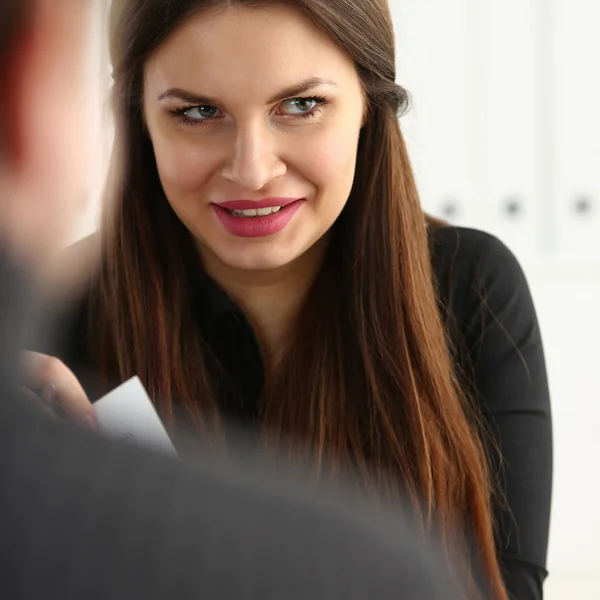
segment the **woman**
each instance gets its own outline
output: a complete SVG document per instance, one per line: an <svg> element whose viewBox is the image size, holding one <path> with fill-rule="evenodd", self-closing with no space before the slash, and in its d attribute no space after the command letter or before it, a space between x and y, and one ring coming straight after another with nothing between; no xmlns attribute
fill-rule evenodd
<svg viewBox="0 0 600 600"><path fill-rule="evenodd" d="M114 2L112 20L112 52L116 117L124 133L120 148L129 159L118 190L116 210L107 211L102 227L102 266L79 309L73 309L62 360L81 378L91 398L97 395L82 373L100 371L105 386L139 375L173 434L188 427L200 432L217 427L224 417L255 426L266 438L298 440L318 465L350 462L358 466L362 485L393 500L403 485L422 503L425 521L434 513L447 534L472 531L475 551L489 580L489 598L541 598L545 570L551 473L549 401L540 335L528 288L517 262L500 242L480 232L443 226L423 216L396 114L406 107L406 93L395 83L394 40L389 12L383 0L306 0L276 3L187 0ZM66 393L48 374L67 413L90 413L71 379Z"/></svg>

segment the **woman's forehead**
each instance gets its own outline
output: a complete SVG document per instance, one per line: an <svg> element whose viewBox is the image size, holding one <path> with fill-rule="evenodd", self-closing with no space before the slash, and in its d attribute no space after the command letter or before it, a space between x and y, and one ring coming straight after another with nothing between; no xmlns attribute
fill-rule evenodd
<svg viewBox="0 0 600 600"><path fill-rule="evenodd" d="M300 10L284 5L269 5L253 8L231 7L198 15L184 24L155 52L146 65L146 79L163 87L210 88L213 94L221 93L220 87L235 82L237 88L250 91L255 88L263 93L274 93L299 81L314 77L328 79L353 78L354 70L352 61L336 44L312 23Z"/></svg>

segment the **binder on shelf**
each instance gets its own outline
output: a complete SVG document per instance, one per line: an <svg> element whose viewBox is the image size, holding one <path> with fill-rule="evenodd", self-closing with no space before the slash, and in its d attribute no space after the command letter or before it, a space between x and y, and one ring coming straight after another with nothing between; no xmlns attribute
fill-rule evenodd
<svg viewBox="0 0 600 600"><path fill-rule="evenodd" d="M539 184L538 139L541 126L537 105L541 92L536 74L537 28L537 16L533 1L507 0L500 2L483 0L477 4L477 29L481 47L480 79L483 90L482 132L478 141L482 155L482 203L486 206L481 227L498 236L521 258L527 260L539 257L542 201Z"/></svg>
<svg viewBox="0 0 600 600"><path fill-rule="evenodd" d="M409 90L413 98L412 110L401 120L423 205L427 212L459 224L476 227L481 219L481 206L476 189L476 164L473 143L473 114L477 109L471 93L474 86L471 58L473 53L470 23L470 2L466 0L431 0L424 2L402 0L391 5L396 30L397 48L398 82Z"/></svg>
<svg viewBox="0 0 600 600"><path fill-rule="evenodd" d="M555 190L555 198L557 245L561 257L569 260L574 259L584 262L600 262L600 115L598 111L600 104L600 77L596 76L598 59L600 55L600 38L597 32L600 10L597 0L556 0L552 4L553 56L552 117L553 141L552 174Z"/></svg>

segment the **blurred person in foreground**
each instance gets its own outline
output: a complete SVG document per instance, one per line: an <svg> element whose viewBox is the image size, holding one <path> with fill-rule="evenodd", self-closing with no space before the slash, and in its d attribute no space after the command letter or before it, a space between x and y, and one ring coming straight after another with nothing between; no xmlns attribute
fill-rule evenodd
<svg viewBox="0 0 600 600"><path fill-rule="evenodd" d="M444 570L406 523L351 508L352 503L310 493L263 472L258 465L226 468L199 459L194 470L168 459L109 442L42 414L37 404L25 403L16 390L20 348L38 295L84 193L87 169L93 156L86 138L88 113L83 77L91 3L87 0L0 0L0 367L0 598L41 599L258 598L372 598L437 599L454 597Z"/></svg>

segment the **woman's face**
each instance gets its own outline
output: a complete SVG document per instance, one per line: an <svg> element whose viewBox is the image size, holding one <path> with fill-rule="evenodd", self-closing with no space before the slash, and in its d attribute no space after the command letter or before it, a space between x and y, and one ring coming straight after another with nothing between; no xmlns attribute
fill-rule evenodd
<svg viewBox="0 0 600 600"><path fill-rule="evenodd" d="M177 215L196 239L205 258L236 269L257 270L277 268L291 263L322 239L342 211L353 184L359 135L366 109L361 83L351 60L298 10L281 4L256 8L233 7L200 15L183 25L147 61L144 76L144 113L165 195Z"/></svg>

